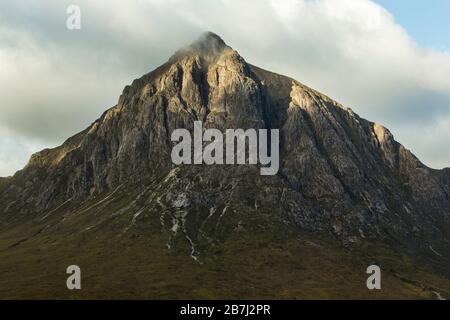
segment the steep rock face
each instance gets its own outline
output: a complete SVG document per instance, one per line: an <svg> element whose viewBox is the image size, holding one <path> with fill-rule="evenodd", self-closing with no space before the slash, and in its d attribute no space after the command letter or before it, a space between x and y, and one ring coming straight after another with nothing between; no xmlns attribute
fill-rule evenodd
<svg viewBox="0 0 450 320"><path fill-rule="evenodd" d="M263 70L247 63L236 51L229 47L216 35L208 33L190 47L180 50L162 66L138 79L125 88L116 106L109 109L87 129L67 140L62 146L34 154L26 167L11 178L0 180L0 220L11 221L33 214L41 214L67 202L76 204L87 199L93 199L124 184L138 183L166 176L160 187L164 189L161 198L172 204L175 213L183 212L183 219L205 220L210 217L199 213L202 209L215 213L220 207L223 215L232 205L248 212L264 210L308 229L329 231L349 241L367 237L412 239L448 239L450 231L449 169L441 171L429 169L397 142L385 127L362 119L351 110L292 79ZM278 175L271 177L259 177L259 170L251 166L186 166L174 168L170 159L172 131L179 128L192 129L194 120L204 121L204 126L224 130L230 128L255 128L280 129L280 169ZM200 233L202 224L198 223L192 232Z"/></svg>

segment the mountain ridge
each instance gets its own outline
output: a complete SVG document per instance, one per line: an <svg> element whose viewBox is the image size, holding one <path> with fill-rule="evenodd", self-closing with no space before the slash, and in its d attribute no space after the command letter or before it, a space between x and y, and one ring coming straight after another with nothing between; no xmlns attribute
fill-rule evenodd
<svg viewBox="0 0 450 320"><path fill-rule="evenodd" d="M0 246L2 233L5 234L4 250L21 250L22 247L39 248L66 240L53 240L63 236L83 244L84 239L95 235L108 243L109 233L140 238L151 236L155 243L165 242L165 246L154 253L162 257L167 254L165 250L186 254L195 263L207 265L226 244L240 239L250 246L272 241L277 244L280 238L289 237L290 246L297 248L297 240L291 240L303 234L317 235L317 238L335 238L344 248L362 248L366 243L382 243L393 250L422 259L421 263L442 271L450 264L450 175L448 170L433 170L423 164L408 150L396 141L387 128L366 120L327 96L300 83L298 81L249 64L217 35L208 32L202 39L177 52L164 64L125 87L116 105L108 109L86 129L68 139L59 148L46 149L32 156L26 167L10 178L0 179ZM252 165L174 166L169 158L173 144L169 138L174 129L183 128L193 131L193 121L203 121L205 129L280 129L280 170L276 176L260 177L258 168ZM318 241L313 235L307 243ZM54 250L60 250L60 246L53 244ZM100 246L93 241L90 246Z"/></svg>
<svg viewBox="0 0 450 320"><path fill-rule="evenodd" d="M130 86L125 87L117 105L109 109L86 129L68 139L60 146L53 149L46 149L33 155L25 168L16 175L21 176L29 171L33 172L61 166L68 156L73 158L68 162L80 160L84 166L82 179L88 177L98 159L88 161L76 158L76 153L90 144L107 137L110 149L104 151L110 154L102 159L107 167L109 159L119 156L122 149L136 142L137 137L142 144L148 143L142 135L150 134L145 132L133 133L141 136L132 136L133 141L113 141L125 137L108 137L107 131L115 132L114 123L120 121L123 114L134 112L138 117L127 115L131 119L139 121L137 125L127 124L126 130L133 132L145 125L149 125L148 119L143 119L143 112L150 112L148 108L144 109L139 105L146 96L154 97L163 111L157 114L160 127L155 134L166 143L155 142L156 146L161 148L169 167L170 163L167 157L170 152L171 143L169 137L171 131L178 127L170 124L169 114L175 107L174 114L184 114L174 120L183 122L179 127L187 127L187 123L193 119L204 121L206 127L213 125L224 130L229 122L231 128L279 128L291 126L292 131L281 135L286 143L292 134L302 133L297 122L290 122L289 114L300 118L306 131L312 131L306 142L316 144L312 151L323 167L324 175L342 196L351 194L344 190L350 182L346 181L342 183L340 176L346 174L344 170L354 170L348 178L354 179L353 173L357 173L367 159L359 151L381 153L382 159L389 169L401 170L411 166L417 171L422 170L429 181L436 182L433 171L425 166L413 155L394 139L391 133L384 126L366 121L355 114L352 110L341 105L324 95L290 78L267 71L246 63L236 51L226 45L220 37L212 33L206 33L192 45L178 51L162 66L134 81ZM226 109L227 85L232 90L242 90L241 83L225 83L229 80L243 82L250 93L228 95L235 99L242 99L232 112ZM108 171L97 185L99 192L116 187L122 178L108 176ZM211 83L219 82L219 71L224 73L223 84L217 85L217 99L209 93ZM324 140L317 139L320 130L326 130L329 139L335 140L328 151ZM370 151L366 150L368 146L360 142L355 134L364 134L370 143L379 146ZM333 149L337 146L346 163L339 163L335 160L325 158L336 156ZM48 199L41 209L48 209L57 204ZM82 190L85 196L95 194L91 184L87 183L90 190ZM280 174L292 171L295 166L285 166ZM301 178L292 176L290 183L298 184ZM157 94L163 90L168 91L168 97ZM259 95L256 101L252 101L251 94ZM311 116L318 117L320 122L316 124ZM321 192L326 192L326 185L321 185ZM212 59L213 70L208 70L211 63L208 59ZM139 174L145 174L142 169L150 169L144 165ZM136 153L136 146L131 146L132 152ZM438 192L439 187L435 186L432 192ZM288 144L295 152L296 146ZM359 132L354 132L353 124ZM113 166L107 170L115 171ZM444 171L438 171L441 176ZM68 200L67 196L61 200Z"/></svg>

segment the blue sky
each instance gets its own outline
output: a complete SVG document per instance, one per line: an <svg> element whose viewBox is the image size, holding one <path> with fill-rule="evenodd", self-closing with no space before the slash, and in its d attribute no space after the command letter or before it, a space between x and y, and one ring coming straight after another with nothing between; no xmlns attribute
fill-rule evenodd
<svg viewBox="0 0 450 320"><path fill-rule="evenodd" d="M419 44L429 47L450 52L450 0L375 0L394 15L398 23L400 23Z"/></svg>

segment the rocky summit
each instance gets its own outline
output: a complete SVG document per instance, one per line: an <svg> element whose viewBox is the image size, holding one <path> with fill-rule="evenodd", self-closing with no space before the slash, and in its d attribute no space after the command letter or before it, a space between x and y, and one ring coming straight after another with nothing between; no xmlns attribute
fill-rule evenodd
<svg viewBox="0 0 450 320"><path fill-rule="evenodd" d="M248 63L216 34L207 33L191 45L178 51L164 64L125 87L117 103L86 129L65 141L61 146L34 154L25 168L11 177L0 179L0 298L78 298L301 298L450 298L450 169L436 170L427 167L397 141L385 127L361 118L350 109L293 79L261 69ZM202 121L204 129L279 129L279 169L276 175L260 175L260 165L174 165L171 160L172 131L182 128L193 131L195 121ZM65 288L66 267L75 264L83 270L83 289L76 292ZM382 269L383 289L371 291L366 288L366 267L375 263Z"/></svg>

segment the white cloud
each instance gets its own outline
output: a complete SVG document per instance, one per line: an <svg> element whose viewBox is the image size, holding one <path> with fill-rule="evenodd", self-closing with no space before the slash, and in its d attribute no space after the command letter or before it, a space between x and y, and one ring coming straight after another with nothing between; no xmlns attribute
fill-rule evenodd
<svg viewBox="0 0 450 320"><path fill-rule="evenodd" d="M104 110L115 103L123 87L133 79L163 63L179 47L190 42L203 31L210 30L219 34L249 62L280 73L289 75L327 94L353 109L365 118L386 124L401 142L427 164L434 167L450 166L450 143L448 138L450 119L450 56L446 53L421 47L413 41L407 33L386 10L369 0L298 0L273 1L251 0L247 1L231 0L214 1L206 0L149 0L121 1L117 0L77 1L82 11L82 30L70 31L65 28L66 10L71 1L19 1L0 3L0 105L0 129L12 133L0 139L0 153L16 154L17 161L6 163L3 155L0 175L10 174L21 167L32 148L23 148L23 144L18 144L14 152L9 139L24 141L37 141L41 144L55 145L86 126Z"/></svg>

